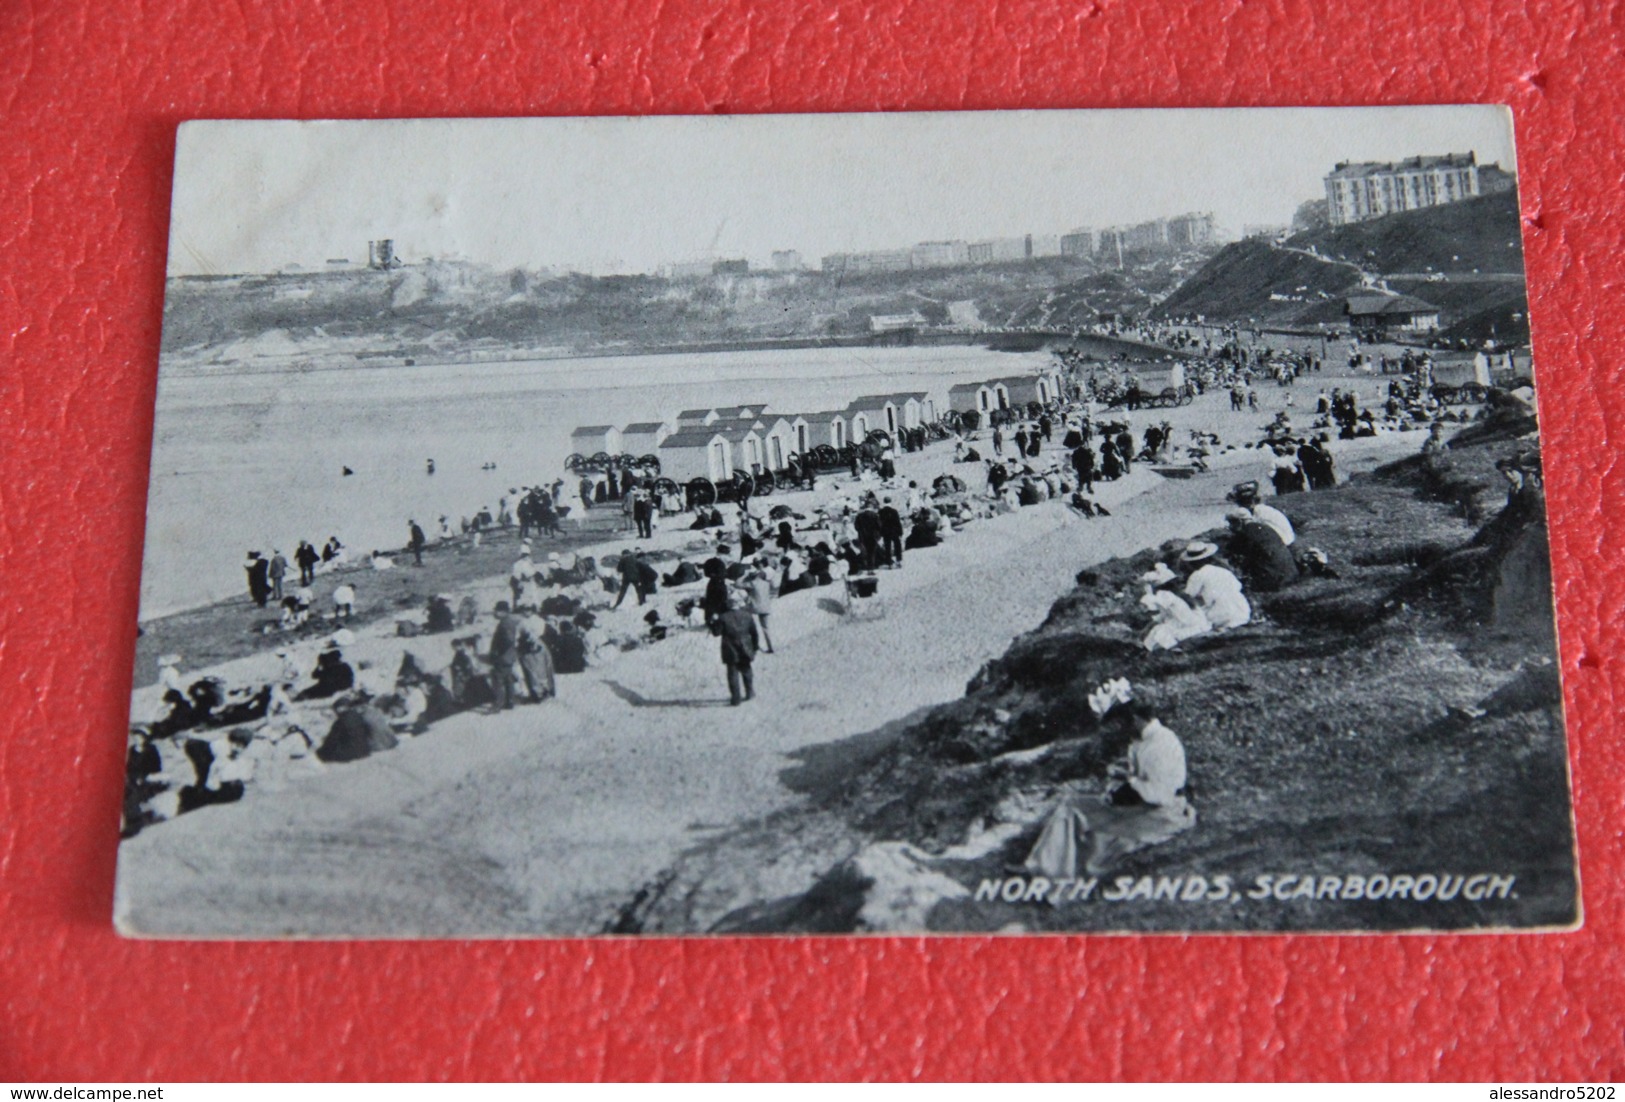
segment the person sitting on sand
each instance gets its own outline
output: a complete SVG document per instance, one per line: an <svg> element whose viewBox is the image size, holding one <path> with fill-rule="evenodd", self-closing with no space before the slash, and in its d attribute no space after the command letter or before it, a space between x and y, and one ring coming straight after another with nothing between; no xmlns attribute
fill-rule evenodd
<svg viewBox="0 0 1625 1102"><path fill-rule="evenodd" d="M474 654L477 637L453 639L453 657L447 671L451 695L458 708L465 710L488 705L495 699L489 679L480 669L475 660Z"/></svg>
<svg viewBox="0 0 1625 1102"><path fill-rule="evenodd" d="M909 550L914 550L935 547L941 543L941 520L934 511L926 508L922 508L913 513L911 520L911 528L903 546Z"/></svg>
<svg viewBox="0 0 1625 1102"><path fill-rule="evenodd" d="M427 604L425 633L432 634L450 632L456 628L456 620L451 605L450 595L438 594L429 598Z"/></svg>
<svg viewBox="0 0 1625 1102"><path fill-rule="evenodd" d="M1110 870L1125 855L1166 841L1195 826L1196 814L1187 797L1187 765L1184 749L1177 735L1158 720L1155 709L1145 702L1131 701L1112 708L1106 722L1126 724L1134 734L1122 758L1108 767L1106 790L1094 799L1075 788L1065 793L1044 826L1026 860L1025 868L1053 879L1076 879L1080 874L1097 875Z"/></svg>
<svg viewBox="0 0 1625 1102"><path fill-rule="evenodd" d="M833 584L832 568L834 553L828 543L820 542L810 550L808 560L807 575L814 586L827 586Z"/></svg>
<svg viewBox="0 0 1625 1102"><path fill-rule="evenodd" d="M354 643L356 637L347 629L341 629L330 638L328 644L318 656L312 675L314 683L297 694L296 700L324 699L349 690L355 685L355 671L345 659L341 648Z"/></svg>
<svg viewBox="0 0 1625 1102"><path fill-rule="evenodd" d="M399 744L387 718L370 700L357 700L340 708L331 727L316 752L316 757L327 764L359 760L376 752L395 748Z"/></svg>
<svg viewBox="0 0 1625 1102"><path fill-rule="evenodd" d="M778 594L782 597L810 587L814 584L807 574L806 565L799 552L794 551L786 553L779 561L782 571L778 587Z"/></svg>
<svg viewBox="0 0 1625 1102"><path fill-rule="evenodd" d="M555 672L559 675L581 673L587 669L587 643L571 620L560 620L557 629L544 636L551 653Z"/></svg>
<svg viewBox="0 0 1625 1102"><path fill-rule="evenodd" d="M301 600L299 593L310 593L309 589L301 586L300 589L282 599L280 603L282 609L280 621L281 630L291 630L302 626L309 621L310 608L308 599Z"/></svg>
<svg viewBox="0 0 1625 1102"><path fill-rule="evenodd" d="M1217 545L1202 541L1192 541L1180 556L1179 566L1187 575L1184 593L1195 607L1204 614L1216 632L1244 625L1251 620L1251 607L1243 593L1241 583L1234 573L1216 561Z"/></svg>

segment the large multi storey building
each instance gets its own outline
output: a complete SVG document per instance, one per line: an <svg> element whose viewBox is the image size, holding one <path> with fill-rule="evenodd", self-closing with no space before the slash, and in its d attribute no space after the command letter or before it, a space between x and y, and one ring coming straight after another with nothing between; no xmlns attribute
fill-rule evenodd
<svg viewBox="0 0 1625 1102"><path fill-rule="evenodd" d="M1331 226L1337 226L1365 221L1389 214L1463 201L1481 195L1480 172L1474 152L1433 156L1419 156L1393 163L1340 163L1324 178Z"/></svg>
<svg viewBox="0 0 1625 1102"><path fill-rule="evenodd" d="M972 242L968 245L967 255L969 264L985 264L1014 262L1029 259L1033 256L1033 239L1031 233L1020 237L998 238Z"/></svg>

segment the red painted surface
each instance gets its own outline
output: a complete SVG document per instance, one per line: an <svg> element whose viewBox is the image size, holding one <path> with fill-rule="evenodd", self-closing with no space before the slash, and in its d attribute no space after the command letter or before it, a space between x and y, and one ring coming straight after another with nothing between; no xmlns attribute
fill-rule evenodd
<svg viewBox="0 0 1625 1102"><path fill-rule="evenodd" d="M1625 766L1613 721L1625 659L1616 449L1624 421L1624 280L1625 8L1605 2L1213 0L823 2L763 0L442 4L436 0L0 4L0 419L0 1079L667 1077L1596 1078L1625 1076L1625 988L1621 967ZM1517 122L1586 913L1582 932L1545 936L820 940L244 945L139 943L115 938L109 916L158 342L174 127L185 118L606 114L1099 106L1364 104L1510 102Z"/></svg>

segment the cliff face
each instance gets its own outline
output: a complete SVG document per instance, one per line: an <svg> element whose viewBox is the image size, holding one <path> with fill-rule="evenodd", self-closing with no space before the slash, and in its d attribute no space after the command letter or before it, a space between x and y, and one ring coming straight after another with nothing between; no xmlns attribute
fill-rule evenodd
<svg viewBox="0 0 1625 1102"><path fill-rule="evenodd" d="M471 265L427 264L403 269L174 279L167 286L163 350L208 358L241 341L259 347L273 334L293 354L303 349L464 351L542 346L582 350L649 347L688 342L818 338L868 335L873 315L917 313L927 325L979 323L994 327L1092 323L1098 310L1141 312L1178 278L1156 267L1124 275L1094 273L1092 263L1071 258L1051 257L1010 264L878 273L768 272L679 280L650 275L603 276L492 270Z"/></svg>
<svg viewBox="0 0 1625 1102"><path fill-rule="evenodd" d="M1451 453L1447 478L1412 458L1340 488L1282 500L1305 544L1326 551L1339 577L1306 579L1276 594L1254 595L1255 623L1157 655L1139 648L1138 576L1175 548L1151 549L1085 574L1044 623L973 678L964 697L899 728L837 743L806 805L699 848L621 914L623 931L1326 929L1563 925L1577 913L1566 768L1549 590L1540 591L1544 522L1539 509L1500 509L1505 485L1493 464L1527 447L1533 420L1513 412L1478 428ZM1199 819L1195 829L1130 857L1087 898L1046 902L1005 896L1063 784L1097 790L1124 740L1116 725L1095 722L1086 696L1112 677L1126 677L1184 740ZM1251 897L1261 878L1459 874L1515 876L1508 898L1436 900ZM1159 897L1108 898L1118 876L1168 881Z"/></svg>

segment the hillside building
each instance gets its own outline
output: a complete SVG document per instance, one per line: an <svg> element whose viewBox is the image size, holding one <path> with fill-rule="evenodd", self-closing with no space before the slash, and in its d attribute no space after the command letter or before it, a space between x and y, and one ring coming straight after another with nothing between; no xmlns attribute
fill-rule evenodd
<svg viewBox="0 0 1625 1102"><path fill-rule="evenodd" d="M1345 313L1352 329L1357 335L1374 338L1396 335L1416 335L1432 332L1440 328L1440 308L1411 296L1378 292L1351 295L1345 302Z"/></svg>
<svg viewBox="0 0 1625 1102"><path fill-rule="evenodd" d="M1393 163L1340 163L1324 178L1330 223L1333 227L1361 222L1390 214L1459 202L1481 195L1480 170L1474 152L1433 156L1419 156ZM1496 166L1483 166L1495 170L1497 186L1501 186L1500 177L1507 176Z"/></svg>
<svg viewBox="0 0 1625 1102"><path fill-rule="evenodd" d="M875 334L897 333L915 330L926 324L926 319L917 311L912 311L906 314L877 314L870 317L870 331Z"/></svg>

